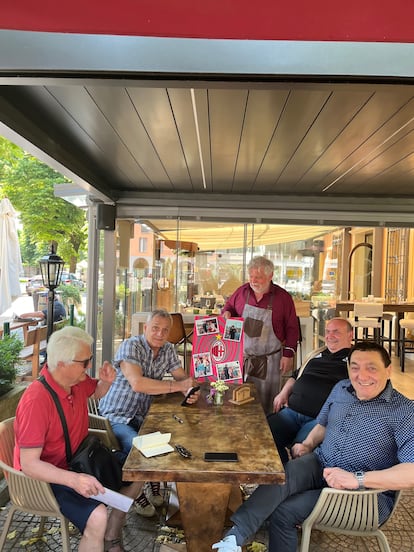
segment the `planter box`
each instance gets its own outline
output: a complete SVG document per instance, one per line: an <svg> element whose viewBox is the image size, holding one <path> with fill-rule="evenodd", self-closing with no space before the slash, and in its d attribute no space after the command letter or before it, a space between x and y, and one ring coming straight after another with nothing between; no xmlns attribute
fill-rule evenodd
<svg viewBox="0 0 414 552"><path fill-rule="evenodd" d="M23 393L27 387L27 384L16 384L10 391L0 397L0 422L6 419L14 416L16 411L17 405Z"/></svg>

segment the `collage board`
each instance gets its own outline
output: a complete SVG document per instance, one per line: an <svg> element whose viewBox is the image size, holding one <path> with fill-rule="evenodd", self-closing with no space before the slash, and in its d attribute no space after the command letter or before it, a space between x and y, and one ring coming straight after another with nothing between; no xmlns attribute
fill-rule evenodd
<svg viewBox="0 0 414 552"><path fill-rule="evenodd" d="M232 383L240 384L243 380L243 354L244 334L242 318L226 318L216 315L196 316L194 324L193 343L191 369L191 375L200 382L207 381L213 381L218 379Z"/></svg>

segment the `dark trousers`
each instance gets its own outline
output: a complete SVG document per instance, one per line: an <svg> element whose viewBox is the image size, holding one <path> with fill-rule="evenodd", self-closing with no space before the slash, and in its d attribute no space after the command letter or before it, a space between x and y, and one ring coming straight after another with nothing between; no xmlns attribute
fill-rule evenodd
<svg viewBox="0 0 414 552"><path fill-rule="evenodd" d="M256 490L238 509L231 518L238 531L246 541L257 532L265 520L269 518L269 552L296 552L297 546L297 525L302 523L310 513L316 503L322 489L326 484L323 478L323 469L318 458L313 452L288 462L285 466L286 479L284 485L261 485Z"/></svg>
<svg viewBox="0 0 414 552"><path fill-rule="evenodd" d="M303 441L316 424L316 420L308 416L299 413L286 406L278 412L268 415L267 419L282 462L284 465L289 459L286 448L295 443L303 442Z"/></svg>

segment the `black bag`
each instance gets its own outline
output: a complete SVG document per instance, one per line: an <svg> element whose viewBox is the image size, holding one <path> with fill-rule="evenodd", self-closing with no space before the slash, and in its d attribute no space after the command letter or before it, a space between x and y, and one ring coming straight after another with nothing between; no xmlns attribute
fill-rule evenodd
<svg viewBox="0 0 414 552"><path fill-rule="evenodd" d="M100 440L97 436L89 435L84 439L76 451L74 455L72 455L68 430L66 421L63 410L56 393L47 382L43 375L38 378L50 393L54 401L60 417L65 439L66 457L69 468L73 471L80 473L85 473L95 476L103 486L115 491L119 490L123 484L122 479L122 465L116 452L108 449Z"/></svg>
<svg viewBox="0 0 414 552"><path fill-rule="evenodd" d="M122 487L122 467L117 455L103 444L97 436L92 435L88 435L82 442L74 454L69 464L70 470L80 473L86 473L94 476L101 482L104 487L117 491Z"/></svg>

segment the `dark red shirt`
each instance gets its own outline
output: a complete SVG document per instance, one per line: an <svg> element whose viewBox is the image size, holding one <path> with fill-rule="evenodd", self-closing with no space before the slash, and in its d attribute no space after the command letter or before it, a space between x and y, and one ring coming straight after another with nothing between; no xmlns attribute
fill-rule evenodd
<svg viewBox="0 0 414 552"><path fill-rule="evenodd" d="M240 286L227 301L223 308L222 312L229 311L231 315L241 317L248 298L248 304L260 308L267 309L273 292L272 303L272 325L275 334L286 348L283 352L283 356L288 357L292 357L296 349L299 336L299 325L293 300L289 293L279 286L271 282L271 287L269 292L264 294L261 300L257 302L254 291L250 287L249 283Z"/></svg>

